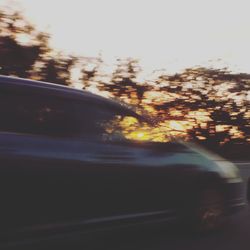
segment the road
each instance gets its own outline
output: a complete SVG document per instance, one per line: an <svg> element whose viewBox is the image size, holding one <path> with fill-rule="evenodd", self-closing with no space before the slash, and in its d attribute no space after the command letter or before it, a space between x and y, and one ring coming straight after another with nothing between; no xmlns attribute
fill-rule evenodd
<svg viewBox="0 0 250 250"><path fill-rule="evenodd" d="M93 235L90 234L82 236L80 240L76 239L74 240L64 241L62 245L56 243L53 247L53 243L50 247L41 245L24 249L48 249L73 250L77 249L86 250L179 250L183 249L188 250L250 250L250 206L247 205L241 212L233 216L230 221L223 230L205 235L201 235L190 232L179 225L177 223L157 225L142 225L134 227L111 230L105 233L101 232ZM250 177L250 162L248 163L237 163L238 166L245 184L248 177Z"/></svg>

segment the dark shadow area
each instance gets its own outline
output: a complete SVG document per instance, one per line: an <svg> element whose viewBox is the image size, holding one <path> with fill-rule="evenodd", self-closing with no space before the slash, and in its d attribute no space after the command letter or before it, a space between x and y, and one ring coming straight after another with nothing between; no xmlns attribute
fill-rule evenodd
<svg viewBox="0 0 250 250"><path fill-rule="evenodd" d="M177 249L175 250L184 249L236 249L235 247L239 247L238 249L248 249L247 240L247 233L244 232L246 224L249 226L248 222L244 223L244 220L249 219L249 209L247 208L237 216L233 218L220 230L215 232L203 234L195 232L184 226L181 222L162 223L132 226L121 228L89 233L62 238L55 241L25 246L25 249L43 249L78 250L82 249L89 250L136 250ZM239 222L243 222L244 225L239 225ZM21 248L12 248L16 250Z"/></svg>

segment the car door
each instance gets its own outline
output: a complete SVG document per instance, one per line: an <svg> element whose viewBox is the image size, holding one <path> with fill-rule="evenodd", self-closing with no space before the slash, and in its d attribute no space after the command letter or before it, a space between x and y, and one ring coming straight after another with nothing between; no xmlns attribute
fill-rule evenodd
<svg viewBox="0 0 250 250"><path fill-rule="evenodd" d="M150 147L144 147L142 143L132 143L126 138L127 130L127 126L130 126L133 132L134 128L131 124L131 118L136 120L136 116L125 109L120 110L106 105L98 106L92 103L88 103L88 123L82 122L84 128L83 133L87 134L86 137L91 139L92 143L96 140L95 150L90 151L89 155L93 160L94 164L90 170L92 176L98 175L94 179L99 181L88 185L93 187L91 189L100 202L97 207L101 207L105 215L109 217L118 216L117 219L125 217L127 218L141 215L168 209L166 205L168 198L167 192L170 192L171 188L166 188L170 182L166 179L172 176L168 173L173 170L167 167L163 164L159 164L157 161L163 153L156 152L158 151ZM126 124L125 128L121 124Z"/></svg>
<svg viewBox="0 0 250 250"><path fill-rule="evenodd" d="M157 154L152 148L144 145L144 143L128 142L124 143L119 143L113 151L119 158L119 154L126 152L130 157L130 159L121 158L120 162L116 170L119 180L117 186L121 188L116 189L121 192L119 203L124 207L119 210L129 213L133 215L138 215L138 218L144 216L157 214L159 212L163 212L167 210L168 195L167 194L170 189L168 186L170 185L171 168L167 168L163 164L159 164Z"/></svg>
<svg viewBox="0 0 250 250"><path fill-rule="evenodd" d="M11 230L27 226L31 226L56 222L65 215L64 211L68 210L68 214L70 214L70 200L67 200L68 194L72 188L69 184L78 182L73 182L70 173L68 166L72 166L72 169L77 168L77 144L72 139L72 134L68 134L72 129L69 122L71 117L65 114L72 114L69 107L65 105L65 101L61 100L57 103L58 97L50 95L45 96L41 93L33 92L29 88L27 91L8 88L1 91L0 101L1 105L0 111L1 115L0 129L1 135L0 160L2 203L2 220L1 227L7 227Z"/></svg>
<svg viewBox="0 0 250 250"><path fill-rule="evenodd" d="M95 164L91 169L93 176L95 171L99 176L98 185L92 186L91 191L95 190L95 197L100 197L99 201L105 216L111 217L115 215L117 220L134 220L153 217L165 217L172 216L175 201L179 194L177 189L180 187L181 175L178 166L170 162L168 165L167 158L175 153L164 150L160 150L152 145L145 145L141 143L121 141L119 142L106 142L97 146L93 156L95 159ZM97 179L97 177L91 179Z"/></svg>
<svg viewBox="0 0 250 250"><path fill-rule="evenodd" d="M131 166L134 160L133 153L130 148L115 145L111 142L103 141L103 128L101 120L102 114L98 113L102 109L92 110L90 103L81 103L82 114L81 119L75 113L74 99L61 99L57 96L44 95L36 92L29 96L23 92L1 92L0 102L2 122L0 126L1 136L0 159L2 201L1 211L3 232L7 226L10 231L17 230L41 230L45 228L52 228L61 224L72 226L76 222L82 224L101 221L102 218L110 218L115 215L122 215L134 212L133 194L135 193L134 187L131 183Z"/></svg>

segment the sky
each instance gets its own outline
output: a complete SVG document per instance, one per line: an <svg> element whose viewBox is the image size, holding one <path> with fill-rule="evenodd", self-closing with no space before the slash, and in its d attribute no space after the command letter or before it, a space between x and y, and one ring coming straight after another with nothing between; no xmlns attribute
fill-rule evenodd
<svg viewBox="0 0 250 250"><path fill-rule="evenodd" d="M41 30L51 33L51 46L67 53L85 56L96 56L101 55L103 59L111 63L118 57L133 57L138 58L143 69L149 72L156 69L165 69L170 72L177 72L185 68L200 65L218 67L228 66L233 71L250 73L250 20L248 0L117 0L0 0L4 4L19 6L27 18Z"/></svg>

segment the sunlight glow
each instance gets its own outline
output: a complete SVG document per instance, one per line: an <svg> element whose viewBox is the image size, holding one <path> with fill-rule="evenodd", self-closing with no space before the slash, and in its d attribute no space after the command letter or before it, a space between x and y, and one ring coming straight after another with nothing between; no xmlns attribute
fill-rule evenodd
<svg viewBox="0 0 250 250"><path fill-rule="evenodd" d="M169 123L169 127L174 130L185 131L185 129L183 125L179 122L177 121L171 120Z"/></svg>
<svg viewBox="0 0 250 250"><path fill-rule="evenodd" d="M73 0L69 1L53 0L36 1L32 0L3 0L2 3L9 3L9 6L19 6L27 17L40 29L47 31L52 34L51 46L63 51L80 55L91 56L97 56L101 54L104 60L112 64L117 57L132 57L139 58L144 71L148 73L156 69L166 68L171 73L196 65L217 66L221 67L228 66L235 71L250 72L249 64L250 52L249 48L250 40L250 19L248 1L242 0L235 1L219 0L202 1L194 0L185 1L179 0L151 0L147 1L135 0L120 1L116 0Z"/></svg>

